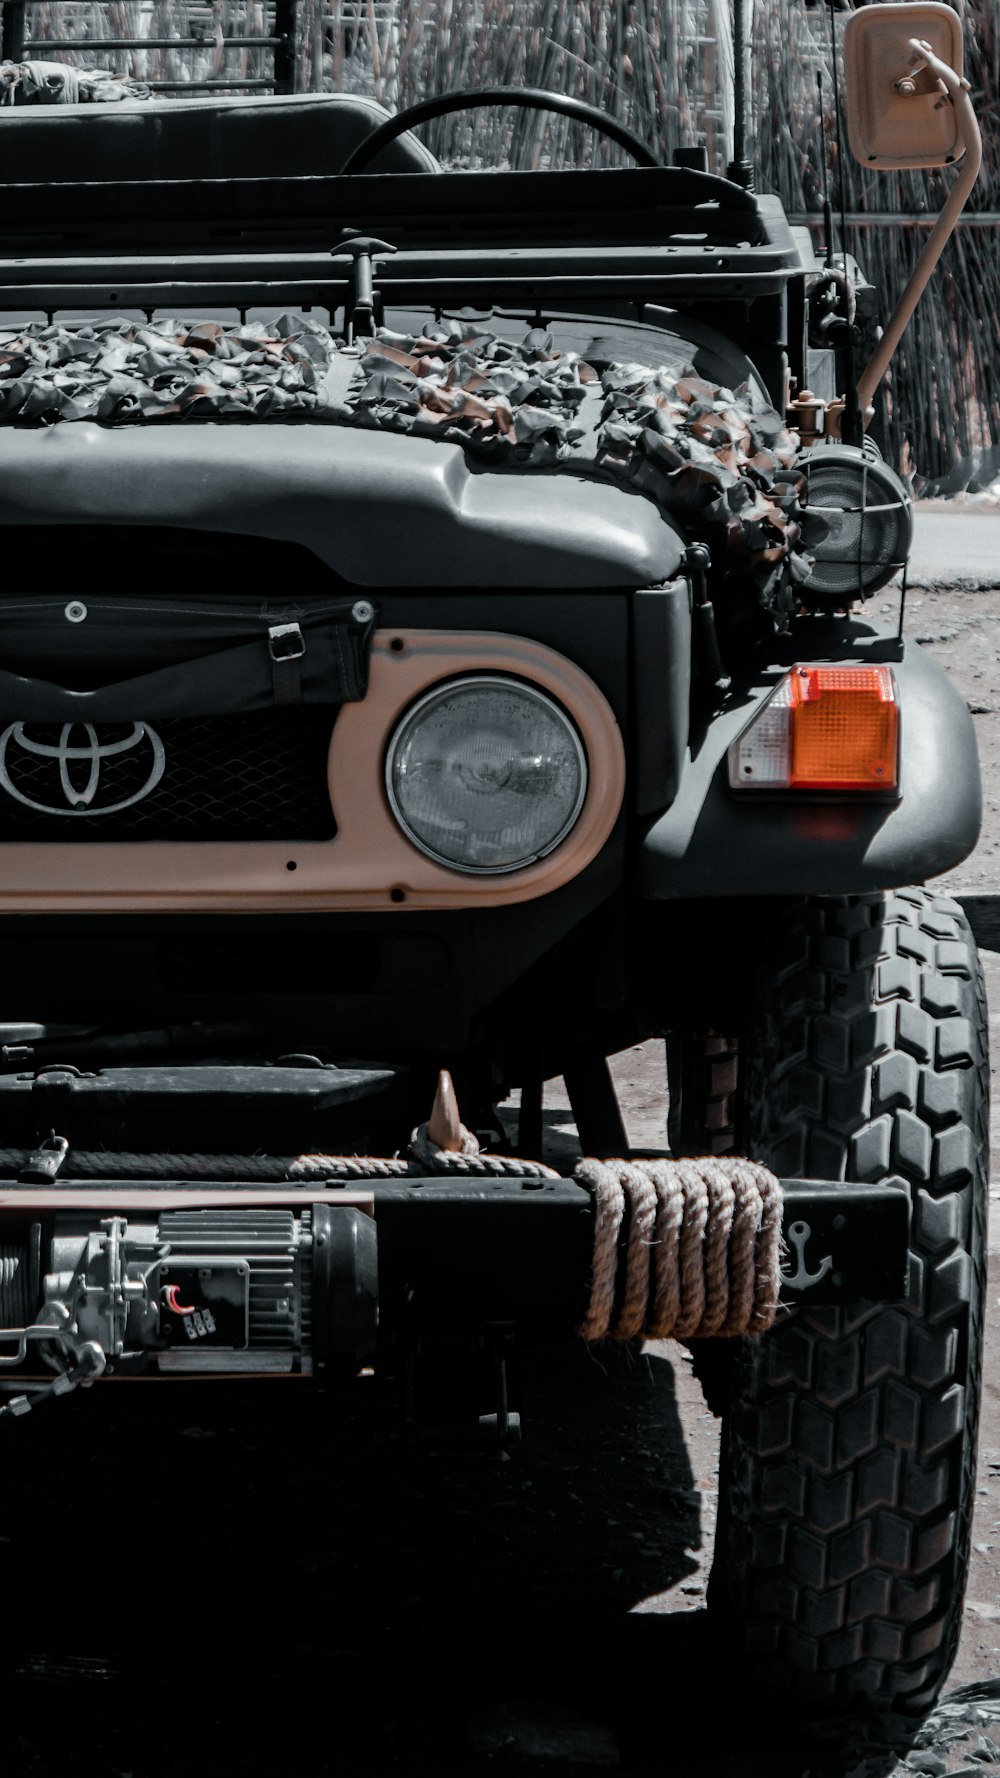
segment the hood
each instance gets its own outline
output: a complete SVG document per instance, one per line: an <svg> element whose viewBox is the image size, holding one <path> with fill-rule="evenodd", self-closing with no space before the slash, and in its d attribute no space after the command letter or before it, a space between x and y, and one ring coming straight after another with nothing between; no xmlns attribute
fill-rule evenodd
<svg viewBox="0 0 1000 1778"><path fill-rule="evenodd" d="M684 560L685 540L649 496L578 472L492 470L470 462L460 446L428 439L309 423L278 425L212 424L111 428L85 422L69 422L41 429L15 427L0 429L0 524L169 525L285 540L306 546L347 581L364 587L646 587L675 576Z"/></svg>

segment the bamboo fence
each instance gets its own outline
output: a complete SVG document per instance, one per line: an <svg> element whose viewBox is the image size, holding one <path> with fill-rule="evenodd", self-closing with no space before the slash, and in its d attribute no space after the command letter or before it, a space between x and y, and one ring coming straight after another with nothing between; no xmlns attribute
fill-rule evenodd
<svg viewBox="0 0 1000 1778"><path fill-rule="evenodd" d="M894 360L888 383L890 452L897 463L928 491L994 482L1000 471L1000 229L989 217L1000 209L1000 17L995 0L965 0L965 70L980 119L984 150L983 172L966 211ZM812 215L818 225L821 206L823 153L817 73L821 75L833 210L848 212L847 245L879 292L881 312L887 316L907 280L926 233L943 200L950 175L939 173L879 174L859 165L845 150L842 167L837 154L828 14L782 0L756 6L756 59L765 100L758 109L755 160L761 187L778 192L791 216ZM812 236L818 248L823 238L817 225Z"/></svg>
<svg viewBox="0 0 1000 1778"><path fill-rule="evenodd" d="M723 171L732 148L730 0L299 0L296 89L369 92L392 111L437 92L490 84L527 85L585 98L629 125L668 158L674 146L703 144L713 169ZM846 241L889 312L919 250L926 221L939 209L945 175L877 175L838 155L833 110L834 75L827 7L807 10L801 0L754 0L753 150L759 187L779 193L792 217L818 223L822 201L823 113L834 207L852 215ZM963 483L1000 472L1000 250L995 226L968 226L968 212L895 359L888 390L890 454L919 484ZM52 41L52 54L71 40L76 58L149 79L264 79L273 68L267 51L246 47L245 38L275 31L273 0L29 0L28 35ZM621 149L565 118L510 109L462 113L427 125L424 140L449 166L541 168L558 164L615 165L626 159ZM968 208L985 212L1000 209L1000 17L995 0L965 0L966 66L984 130L984 173ZM166 38L201 37L199 48L101 51L102 38ZM223 47L228 35L245 39L237 49Z"/></svg>

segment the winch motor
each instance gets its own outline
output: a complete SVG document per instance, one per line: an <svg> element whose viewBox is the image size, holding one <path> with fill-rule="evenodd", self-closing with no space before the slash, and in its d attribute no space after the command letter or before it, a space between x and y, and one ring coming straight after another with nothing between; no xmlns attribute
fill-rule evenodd
<svg viewBox="0 0 1000 1778"><path fill-rule="evenodd" d="M378 1323L376 1223L356 1207L316 1204L292 1208L167 1208L153 1218L59 1212L46 1227L35 1222L22 1241L5 1243L0 1274L0 1366L17 1365L37 1355L58 1372L77 1362L86 1347L94 1369L174 1373L308 1373L333 1367L356 1370L375 1350Z"/></svg>

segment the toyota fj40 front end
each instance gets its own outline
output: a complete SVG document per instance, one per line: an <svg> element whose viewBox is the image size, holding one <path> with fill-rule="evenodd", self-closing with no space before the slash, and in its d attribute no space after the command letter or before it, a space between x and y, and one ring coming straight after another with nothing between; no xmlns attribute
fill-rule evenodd
<svg viewBox="0 0 1000 1778"><path fill-rule="evenodd" d="M450 1343L481 1354L490 1393L453 1401L453 1416L502 1447L517 1434L505 1360L514 1334L693 1337L726 1416L727 1502L717 1546L719 1594L759 1669L822 1707L925 1708L954 1651L968 1538L983 1262L985 1022L978 961L960 908L921 885L975 845L981 796L971 720L935 664L860 603L906 566L908 493L865 435L845 274L818 267L774 200L690 164L662 167L619 124L576 108L636 151L633 170L455 175L435 169L400 117L380 126L332 98L10 111L0 124L7 150L0 337L0 970L7 1016L0 1077L0 1359L7 1417L98 1376L406 1375L407 1427L420 1432L413 1354ZM928 68L962 110L946 7L869 7L851 23L894 15L877 76L923 108ZM662 1034L669 1066L669 1151L630 1153L606 1058ZM564 1077L586 1162L543 1155L542 1084ZM519 1088L517 1126L495 1108Z"/></svg>

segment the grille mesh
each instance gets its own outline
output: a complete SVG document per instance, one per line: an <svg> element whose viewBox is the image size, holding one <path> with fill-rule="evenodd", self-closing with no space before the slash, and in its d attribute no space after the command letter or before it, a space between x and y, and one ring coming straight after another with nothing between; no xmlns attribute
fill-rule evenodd
<svg viewBox="0 0 1000 1778"><path fill-rule="evenodd" d="M148 726L162 744L162 774L146 796L124 808L115 807L142 792L157 768L156 746L148 731L121 751L104 753L95 761L90 750L95 737L99 748L113 747L136 736L134 723L102 723L91 730L85 724L31 723L6 731L6 742L0 741L0 841L21 839L95 842L127 839L216 840L329 840L336 831L327 786L327 755L335 711L327 707L158 722ZM77 796L92 787L88 813L74 812L66 781ZM32 745L74 752L64 759L30 750ZM14 792L40 806L28 807Z"/></svg>

